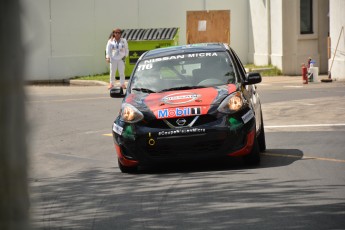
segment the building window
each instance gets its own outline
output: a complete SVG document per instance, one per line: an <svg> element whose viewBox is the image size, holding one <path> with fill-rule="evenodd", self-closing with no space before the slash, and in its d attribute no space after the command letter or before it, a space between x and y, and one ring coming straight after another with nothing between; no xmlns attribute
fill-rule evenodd
<svg viewBox="0 0 345 230"><path fill-rule="evenodd" d="M303 34L313 34L313 9L312 0L300 0L300 33Z"/></svg>

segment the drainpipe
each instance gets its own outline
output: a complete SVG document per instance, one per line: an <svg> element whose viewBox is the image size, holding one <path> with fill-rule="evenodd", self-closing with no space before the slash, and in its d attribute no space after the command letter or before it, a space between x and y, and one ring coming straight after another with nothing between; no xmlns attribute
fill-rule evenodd
<svg viewBox="0 0 345 230"><path fill-rule="evenodd" d="M268 60L268 65L272 64L271 63L271 15L270 0L266 0L266 7L267 23L267 44Z"/></svg>

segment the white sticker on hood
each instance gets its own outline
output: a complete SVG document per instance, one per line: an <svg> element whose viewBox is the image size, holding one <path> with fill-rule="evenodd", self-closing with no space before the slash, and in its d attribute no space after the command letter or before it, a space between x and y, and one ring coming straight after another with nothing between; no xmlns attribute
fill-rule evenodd
<svg viewBox="0 0 345 230"><path fill-rule="evenodd" d="M114 123L113 126L113 131L118 134L121 135L122 135L123 129L124 128Z"/></svg>
<svg viewBox="0 0 345 230"><path fill-rule="evenodd" d="M201 95L191 92L179 92L177 93L172 94L165 96L166 97L162 98L162 102L173 105L184 104L194 101L199 98L201 97Z"/></svg>
<svg viewBox="0 0 345 230"><path fill-rule="evenodd" d="M242 116L242 119L244 123L245 124L251 120L254 116L254 114L252 110L249 110L247 113Z"/></svg>

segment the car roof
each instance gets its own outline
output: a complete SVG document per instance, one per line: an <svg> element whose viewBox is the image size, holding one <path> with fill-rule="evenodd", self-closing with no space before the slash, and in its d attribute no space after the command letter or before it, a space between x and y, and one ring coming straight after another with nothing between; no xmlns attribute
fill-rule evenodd
<svg viewBox="0 0 345 230"><path fill-rule="evenodd" d="M160 57L165 56L179 55L185 53L193 53L210 52L214 52L225 51L230 49L227 44L221 43L197 43L199 44L194 44L175 46L160 48L148 51L142 55L140 59L144 59Z"/></svg>

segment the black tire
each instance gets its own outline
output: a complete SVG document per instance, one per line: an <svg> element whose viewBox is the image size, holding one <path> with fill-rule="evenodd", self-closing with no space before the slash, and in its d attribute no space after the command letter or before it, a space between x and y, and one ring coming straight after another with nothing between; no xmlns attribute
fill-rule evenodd
<svg viewBox="0 0 345 230"><path fill-rule="evenodd" d="M122 165L120 161L118 159L118 166L121 172L124 173L134 174L138 172L138 167L136 166L130 167Z"/></svg>
<svg viewBox="0 0 345 230"><path fill-rule="evenodd" d="M249 154L244 156L244 160L246 164L252 166L256 166L260 164L260 154L258 141L256 137L254 139L253 147L250 153Z"/></svg>
<svg viewBox="0 0 345 230"><path fill-rule="evenodd" d="M258 137L257 136L259 147L260 152L265 152L266 148L265 134L264 127L264 126L262 114L261 112L261 120L260 133Z"/></svg>

